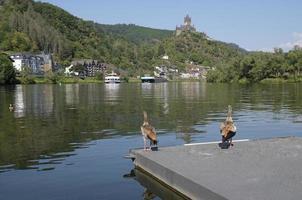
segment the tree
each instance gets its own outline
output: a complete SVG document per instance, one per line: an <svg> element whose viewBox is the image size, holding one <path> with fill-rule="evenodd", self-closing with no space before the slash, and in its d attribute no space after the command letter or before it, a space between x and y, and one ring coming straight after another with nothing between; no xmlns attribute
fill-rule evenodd
<svg viewBox="0 0 302 200"><path fill-rule="evenodd" d="M2 53L0 53L0 84L12 84L16 83L16 76L14 68L12 64L12 62L6 54Z"/></svg>
<svg viewBox="0 0 302 200"><path fill-rule="evenodd" d="M161 56L165 55L165 49L163 45L161 43L158 47L157 54L157 56L161 57Z"/></svg>

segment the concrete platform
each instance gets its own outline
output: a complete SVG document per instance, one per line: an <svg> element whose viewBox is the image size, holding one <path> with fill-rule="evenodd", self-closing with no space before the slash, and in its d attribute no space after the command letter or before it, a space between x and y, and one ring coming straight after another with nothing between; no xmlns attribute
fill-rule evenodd
<svg viewBox="0 0 302 200"><path fill-rule="evenodd" d="M268 200L284 199L291 200L298 200L302 199L302 138L295 137L281 138L258 140L236 143L233 148L221 150L217 144L206 144L160 148L158 151L131 150L130 155L135 158L134 163L137 169L143 171L164 183L181 194L188 198L195 199L212 199L253 200L257 199Z"/></svg>

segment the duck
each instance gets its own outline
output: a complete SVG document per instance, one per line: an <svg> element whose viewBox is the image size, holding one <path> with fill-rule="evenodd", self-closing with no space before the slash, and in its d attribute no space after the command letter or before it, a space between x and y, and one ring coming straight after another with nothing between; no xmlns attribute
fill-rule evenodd
<svg viewBox="0 0 302 200"><path fill-rule="evenodd" d="M230 105L228 105L228 111L227 116L225 121L221 123L220 127L220 131L222 138L222 143L227 142L225 141L229 142L230 145L233 146L232 139L235 135L237 130L237 127L236 127L232 118L232 106Z"/></svg>
<svg viewBox="0 0 302 200"><path fill-rule="evenodd" d="M151 150L151 145L153 145L157 147L158 142L157 137L157 135L154 127L150 125L149 120L148 122L147 112L145 111L143 111L144 120L142 125L141 128L141 132L143 137L144 143L144 150ZM150 142L149 148L147 148L147 140L151 141Z"/></svg>
<svg viewBox="0 0 302 200"><path fill-rule="evenodd" d="M11 103L9 106L9 110L11 113L14 109L13 105Z"/></svg>

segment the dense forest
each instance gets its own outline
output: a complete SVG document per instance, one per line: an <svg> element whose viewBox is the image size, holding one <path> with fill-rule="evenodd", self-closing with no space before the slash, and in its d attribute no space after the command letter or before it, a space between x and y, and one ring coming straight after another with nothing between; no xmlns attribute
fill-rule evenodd
<svg viewBox="0 0 302 200"><path fill-rule="evenodd" d="M152 70L155 65L163 64L178 67L180 71L185 69L187 63L192 62L199 65L209 66L213 69L208 74L207 80L211 82L222 82L245 81L251 82L260 81L267 78L298 78L300 74L300 68L302 65L301 50L298 46L287 54L278 49L273 53L257 52L248 52L236 45L213 40L203 33L183 32L180 36L175 36L173 31L148 28L131 24L105 25L83 20L70 14L59 7L46 3L36 2L32 0L0 0L0 52L12 53L17 52L44 52L53 54L54 59L64 67L69 65L73 59L93 59L112 64L128 72L129 76L135 76ZM164 61L160 58L164 55L168 55L170 60Z"/></svg>
<svg viewBox="0 0 302 200"><path fill-rule="evenodd" d="M246 82L259 82L263 80L270 79L281 80L301 81L302 61L302 48L298 46L295 46L294 49L288 52L284 53L282 49L276 48L273 53L257 52L251 52L243 57L239 57L232 59L232 61L224 66L217 67L216 69L209 72L207 76L207 81L210 82L237 82L237 81L245 83Z"/></svg>

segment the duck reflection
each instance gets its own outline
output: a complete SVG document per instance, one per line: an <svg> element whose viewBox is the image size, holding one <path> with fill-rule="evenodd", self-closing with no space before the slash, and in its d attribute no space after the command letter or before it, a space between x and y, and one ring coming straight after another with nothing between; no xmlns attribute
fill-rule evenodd
<svg viewBox="0 0 302 200"><path fill-rule="evenodd" d="M156 195L152 193L152 192L147 189L146 188L143 194L143 199L146 200L151 200L156 198Z"/></svg>
<svg viewBox="0 0 302 200"><path fill-rule="evenodd" d="M136 169L132 169L129 173L124 175L123 177L126 178L132 178L145 188L145 189L142 195L144 200L159 199L157 198L164 199L182 200L186 198L184 197L174 191L173 191L147 174L138 169L134 168Z"/></svg>

